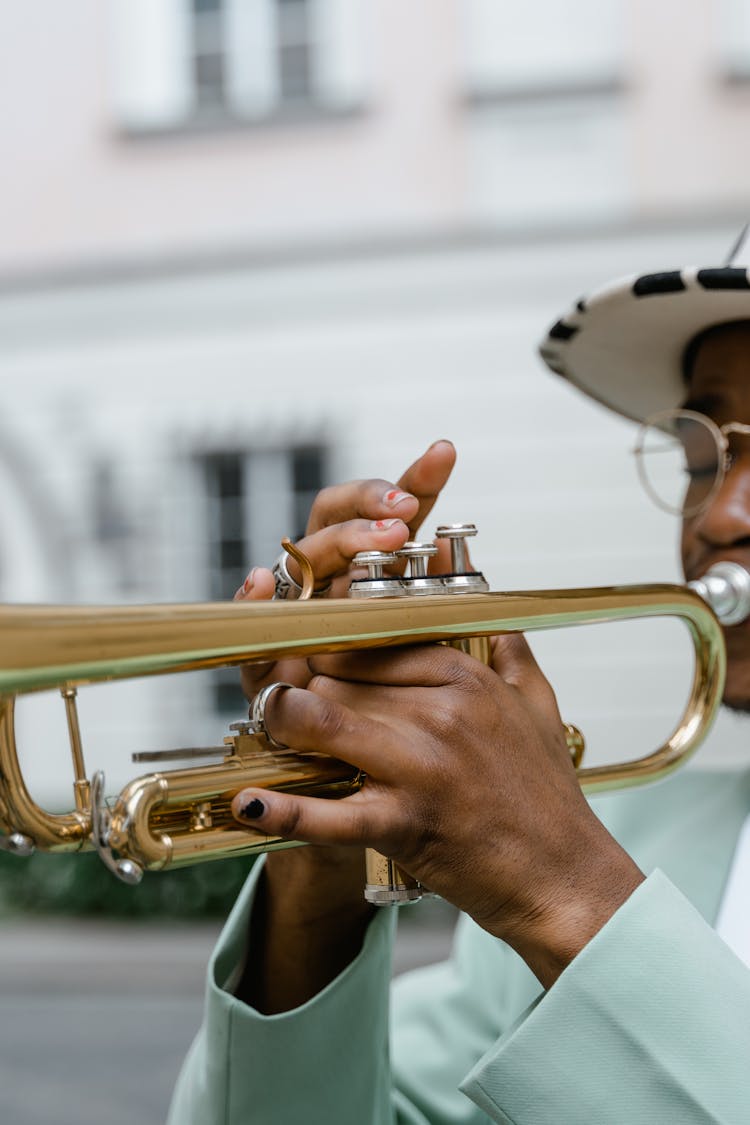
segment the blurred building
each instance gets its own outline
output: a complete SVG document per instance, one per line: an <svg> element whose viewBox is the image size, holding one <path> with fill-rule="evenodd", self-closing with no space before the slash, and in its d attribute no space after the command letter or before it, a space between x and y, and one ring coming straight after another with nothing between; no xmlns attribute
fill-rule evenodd
<svg viewBox="0 0 750 1125"><path fill-rule="evenodd" d="M495 589L676 578L675 528L641 499L628 458L632 431L543 372L534 348L545 328L581 293L617 274L723 260L750 199L750 4L742 0L530 0L515 6L489 0L82 0L33 0L0 12L2 177L0 221L0 599L7 601L180 601L230 597L251 564L273 560L282 534L301 532L310 498L326 480L397 473L433 439L448 435L459 445L459 466L434 520L475 520L482 534L476 553ZM667 629L663 643L634 628L538 641L566 711L611 753L665 736L683 697L687 669L663 672L683 646ZM229 681L184 677L90 690L80 704L89 754L104 758L117 784L126 750L218 740L242 701ZM46 752L61 704L53 699L22 710L21 729L39 789L63 794Z"/></svg>

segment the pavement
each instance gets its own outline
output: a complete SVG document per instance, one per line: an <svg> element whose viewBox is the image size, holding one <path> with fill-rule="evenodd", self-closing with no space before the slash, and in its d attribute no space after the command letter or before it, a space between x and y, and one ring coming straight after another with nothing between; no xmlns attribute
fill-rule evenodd
<svg viewBox="0 0 750 1125"><path fill-rule="evenodd" d="M35 918L0 921L0 1125L163 1125L171 1092L182 1059L200 1023L206 962L219 931L219 924L153 925L104 921ZM455 914L443 903L429 901L402 911L394 957L394 974L445 958L450 949Z"/></svg>

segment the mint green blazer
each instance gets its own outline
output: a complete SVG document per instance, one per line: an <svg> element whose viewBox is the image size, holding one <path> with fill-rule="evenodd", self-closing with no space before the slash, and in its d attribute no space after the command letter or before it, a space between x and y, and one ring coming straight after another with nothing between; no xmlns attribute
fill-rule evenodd
<svg viewBox="0 0 750 1125"><path fill-rule="evenodd" d="M486 1125L487 1121L516 1125L704 1125L708 1122L741 1125L750 1123L750 972L711 930L742 823L750 811L750 773L684 773L655 787L598 798L596 811L649 877L546 993L514 951L464 917L458 925L452 960L398 978L389 997L390 955L396 911L381 910L371 924L360 956L325 990L299 1009L265 1018L233 997L231 987L242 961L257 872L251 876L227 922L209 966L204 1022L180 1073L168 1125Z"/></svg>

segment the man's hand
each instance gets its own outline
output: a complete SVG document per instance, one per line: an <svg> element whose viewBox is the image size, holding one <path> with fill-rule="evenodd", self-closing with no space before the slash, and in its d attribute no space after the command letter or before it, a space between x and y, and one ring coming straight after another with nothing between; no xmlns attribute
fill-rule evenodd
<svg viewBox="0 0 750 1125"><path fill-rule="evenodd" d="M473 916L480 925L513 946L547 987L641 882L643 875L592 814L577 783L553 692L520 635L495 639L492 668L485 667L459 651L440 646L314 657L309 662L313 675L306 691L295 688L274 692L265 713L272 736L298 749L322 751L356 765L367 774L362 790L344 800L323 800L255 789L243 791L232 802L235 816L267 832L320 845L370 846L391 857L422 883Z"/></svg>
<svg viewBox="0 0 750 1125"><path fill-rule="evenodd" d="M269 854L252 919L251 958L247 963L236 995L268 1014L287 1010L306 1001L339 973L358 952L373 909L364 901L365 874L363 849L357 846L301 848ZM318 588L331 584L331 596L345 596L352 575L350 568L354 554L366 550L394 551L416 535L450 476L456 457L452 443L438 440L395 481L363 480L326 489L314 501L304 539L298 544L312 563ZM291 659L263 665L247 665L241 672L246 697L251 700L266 684L281 680L305 687L314 673L308 660ZM272 598L275 584L270 570L256 567L234 597L238 600L258 600ZM441 554L433 560L437 572L450 570L447 541L440 543ZM292 577L300 578L292 559L288 564Z"/></svg>
<svg viewBox="0 0 750 1125"><path fill-rule="evenodd" d="M320 492L313 503L304 538L297 545L311 561L318 588L331 584L330 597L345 597L352 575L350 567L357 552L372 550L391 552L400 548L408 540L415 537L448 480L456 459L455 449L449 441L436 442L404 472L396 483L381 479L360 480L327 488ZM242 684L247 698L251 699L267 684L283 680L303 687L311 676L305 660L295 659L266 664L247 665L242 670ZM275 583L270 569L255 567L235 596L235 600L262 600L272 597ZM449 543L439 540L439 554L432 560L434 573L449 572ZM290 575L298 581L302 578L293 559L288 564Z"/></svg>

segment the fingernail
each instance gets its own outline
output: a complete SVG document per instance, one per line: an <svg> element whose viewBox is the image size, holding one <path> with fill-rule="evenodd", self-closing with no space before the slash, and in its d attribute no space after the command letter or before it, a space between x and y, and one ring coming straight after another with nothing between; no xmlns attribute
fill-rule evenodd
<svg viewBox="0 0 750 1125"><path fill-rule="evenodd" d="M370 530L386 530L398 523L403 523L400 519L392 518L394 519L378 520L372 521L370 525Z"/></svg>
<svg viewBox="0 0 750 1125"><path fill-rule="evenodd" d="M395 507L407 499L414 499L411 494L395 489L385 493L383 497L383 503L391 507Z"/></svg>
<svg viewBox="0 0 750 1125"><path fill-rule="evenodd" d="M243 584L236 592L234 596L234 600L238 600L250 593L254 585L254 578L257 568L253 568L246 577Z"/></svg>
<svg viewBox="0 0 750 1125"><path fill-rule="evenodd" d="M263 815L265 811L265 805L260 799L254 798L245 806L241 810L241 815L246 818L251 819L256 819Z"/></svg>

